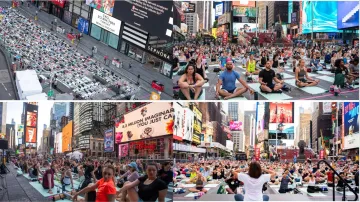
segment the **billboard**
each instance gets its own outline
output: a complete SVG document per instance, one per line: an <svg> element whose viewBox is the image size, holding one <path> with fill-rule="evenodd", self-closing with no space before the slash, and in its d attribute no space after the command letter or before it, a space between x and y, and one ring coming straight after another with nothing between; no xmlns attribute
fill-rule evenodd
<svg viewBox="0 0 360 202"><path fill-rule="evenodd" d="M359 16L360 2L358 1L338 1L337 4L337 29L341 29L353 27L359 27Z"/></svg>
<svg viewBox="0 0 360 202"><path fill-rule="evenodd" d="M212 35L216 40L217 36L217 28L212 28Z"/></svg>
<svg viewBox="0 0 360 202"><path fill-rule="evenodd" d="M120 31L121 23L121 21L105 14L95 9L93 11L92 19L92 23L114 34L118 36Z"/></svg>
<svg viewBox="0 0 360 202"><path fill-rule="evenodd" d="M104 136L104 151L107 152L113 152L114 150L114 129L112 128L107 130L106 129Z"/></svg>
<svg viewBox="0 0 360 202"><path fill-rule="evenodd" d="M106 14L111 16L113 15L114 7L115 0L86 0L86 4L93 8L98 10Z"/></svg>
<svg viewBox="0 0 360 202"><path fill-rule="evenodd" d="M78 22L78 29L80 32L85 34L88 35L89 21L81 17L79 17Z"/></svg>
<svg viewBox="0 0 360 202"><path fill-rule="evenodd" d="M175 102L173 103L174 113L174 118L173 116L174 123L173 134L173 138L176 140L182 141L183 137L183 125L184 113L184 109L179 103Z"/></svg>
<svg viewBox="0 0 360 202"><path fill-rule="evenodd" d="M199 120L200 121L202 121L202 114L199 109L198 109L196 105L192 105L192 109L194 113L195 118Z"/></svg>
<svg viewBox="0 0 360 202"><path fill-rule="evenodd" d="M307 0L302 2L302 16L301 14L302 22L302 34L311 33L313 28L313 32L338 32L337 27L337 1L307 1ZM314 24L312 26L312 20Z"/></svg>
<svg viewBox="0 0 360 202"><path fill-rule="evenodd" d="M278 134L278 139L293 140L295 132L294 131L294 124L292 123L270 123L269 126L269 139L276 139L276 134Z"/></svg>
<svg viewBox="0 0 360 202"><path fill-rule="evenodd" d="M182 126L182 135L183 139L190 141L192 141L193 132L194 116L194 112L187 108L184 108L183 113Z"/></svg>
<svg viewBox="0 0 360 202"><path fill-rule="evenodd" d="M292 22L291 18L292 20L293 6L293 1L288 1L288 23L291 23Z"/></svg>
<svg viewBox="0 0 360 202"><path fill-rule="evenodd" d="M193 143L200 144L201 143L200 139L200 135L196 134L193 134L192 141Z"/></svg>
<svg viewBox="0 0 360 202"><path fill-rule="evenodd" d="M232 6L237 6L250 7L254 7L256 6L255 1L252 1L242 0L240 1L232 1Z"/></svg>
<svg viewBox="0 0 360 202"><path fill-rule="evenodd" d="M199 120L195 118L194 121L193 127L194 129L194 134L201 134L202 124Z"/></svg>
<svg viewBox="0 0 360 202"><path fill-rule="evenodd" d="M331 113L332 111L332 106L331 108L332 103L330 102L323 102L323 113Z"/></svg>
<svg viewBox="0 0 360 202"><path fill-rule="evenodd" d="M124 115L124 123L119 124L115 131L123 134L122 138L119 142L125 142L137 140L143 140L149 138L173 134L173 114L174 110L171 103L163 103L155 102L149 104L129 113Z"/></svg>
<svg viewBox="0 0 360 202"><path fill-rule="evenodd" d="M115 1L115 5L114 10L113 17L138 28L150 33L153 36L157 36L162 39L171 40L172 33L173 27L173 14L172 9L173 5L173 1L142 1L129 0L125 1Z"/></svg>
<svg viewBox="0 0 360 202"><path fill-rule="evenodd" d="M26 143L36 143L37 141L37 129L35 128L30 127L26 127L25 138Z"/></svg>
<svg viewBox="0 0 360 202"><path fill-rule="evenodd" d="M185 13L195 13L195 3L186 2L182 2L181 5L181 10Z"/></svg>
<svg viewBox="0 0 360 202"><path fill-rule="evenodd" d="M23 133L24 131L24 125L18 125L17 133L18 132Z"/></svg>
<svg viewBox="0 0 360 202"><path fill-rule="evenodd" d="M232 151L233 151L234 147L234 143L230 140L226 140L226 148Z"/></svg>
<svg viewBox="0 0 360 202"><path fill-rule="evenodd" d="M29 112L28 110L26 117L27 115L26 120L26 126L32 127L36 127L37 123L37 113L35 112Z"/></svg>
<svg viewBox="0 0 360 202"><path fill-rule="evenodd" d="M67 0L51 0L51 2L55 5L60 6L58 7L64 8L65 2Z"/></svg>
<svg viewBox="0 0 360 202"><path fill-rule="evenodd" d="M223 3L222 3L215 5L215 17L217 17L223 14Z"/></svg>
<svg viewBox="0 0 360 202"><path fill-rule="evenodd" d="M264 131L264 122L265 108L265 104L263 103L258 102L257 104L256 115L256 134L257 136Z"/></svg>
<svg viewBox="0 0 360 202"><path fill-rule="evenodd" d="M119 152L118 154L119 158L123 157L127 157L128 155L129 150L129 146L128 143L124 143L126 144L119 144L118 148L119 146L118 152Z"/></svg>
<svg viewBox="0 0 360 202"><path fill-rule="evenodd" d="M344 132L343 139L343 148L344 150L354 148L358 148L360 144L359 122L360 121L359 116L359 110L360 110L359 106L359 102L346 102L344 103L343 114L343 118L344 122L343 127L343 134Z"/></svg>
<svg viewBox="0 0 360 202"><path fill-rule="evenodd" d="M234 7L233 10L233 16L242 17L256 17L256 8L248 7Z"/></svg>
<svg viewBox="0 0 360 202"><path fill-rule="evenodd" d="M231 131L242 131L242 122L238 121L230 121L229 123L229 127Z"/></svg>
<svg viewBox="0 0 360 202"><path fill-rule="evenodd" d="M62 150L60 151L65 152L70 151L72 150L71 141L72 143L73 127L73 121L70 121L62 130Z"/></svg>
<svg viewBox="0 0 360 202"><path fill-rule="evenodd" d="M233 34L234 36L238 36L239 31L240 32L245 32L243 31L250 32L254 32L256 29L256 23L233 23Z"/></svg>
<svg viewBox="0 0 360 202"><path fill-rule="evenodd" d="M291 13L291 24L297 24L297 12L293 12L295 13Z"/></svg>
<svg viewBox="0 0 360 202"><path fill-rule="evenodd" d="M269 102L270 115L270 119L269 123L293 123L293 102L279 102L275 103L271 102L270 104Z"/></svg>

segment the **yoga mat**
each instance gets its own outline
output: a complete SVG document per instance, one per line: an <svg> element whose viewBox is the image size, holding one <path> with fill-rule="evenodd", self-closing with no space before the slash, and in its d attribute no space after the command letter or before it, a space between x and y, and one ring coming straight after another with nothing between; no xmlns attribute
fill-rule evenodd
<svg viewBox="0 0 360 202"><path fill-rule="evenodd" d="M219 64L212 64L207 66L212 67L213 67L217 66L218 68Z"/></svg>
<svg viewBox="0 0 360 202"><path fill-rule="evenodd" d="M186 184L185 183L184 188L191 188L196 186L196 184Z"/></svg>
<svg viewBox="0 0 360 202"><path fill-rule="evenodd" d="M308 72L308 76L312 77L316 77L321 76L319 74L309 73Z"/></svg>
<svg viewBox="0 0 360 202"><path fill-rule="evenodd" d="M301 90L313 95L318 94L324 93L329 90L323 89L321 88L316 86L304 87L300 88L295 85L295 81L297 80L293 79L290 79L292 80L285 80L286 83Z"/></svg>
<svg viewBox="0 0 360 202"><path fill-rule="evenodd" d="M184 197L190 198L195 196L195 193L190 193L185 196Z"/></svg>
<svg viewBox="0 0 360 202"><path fill-rule="evenodd" d="M270 184L272 185L268 185L272 188L280 188L280 184L276 185L274 184Z"/></svg>
<svg viewBox="0 0 360 202"><path fill-rule="evenodd" d="M283 93L270 93L266 94L261 92L260 89L260 84L258 83L251 83L247 85L252 89L257 92L264 97L269 100L282 100L291 99L292 97L287 95Z"/></svg>
<svg viewBox="0 0 360 202"><path fill-rule="evenodd" d="M37 191L45 197L53 196L54 195L58 194L57 192L57 188L55 185L52 189L53 194L49 194L48 191L48 189L45 189L41 186L43 185L38 182L30 182L30 185L34 187Z"/></svg>
<svg viewBox="0 0 360 202"><path fill-rule="evenodd" d="M330 75L336 75L333 73L328 71L322 70L324 71L318 71L319 74Z"/></svg>
<svg viewBox="0 0 360 202"><path fill-rule="evenodd" d="M315 197L322 196L326 196L326 195L320 192L316 193L309 193L307 192L307 188L297 188L302 192L308 194L308 195L313 197L317 196Z"/></svg>
<svg viewBox="0 0 360 202"><path fill-rule="evenodd" d="M296 76L292 75L285 73L281 73L285 80L286 79L293 78Z"/></svg>
<svg viewBox="0 0 360 202"><path fill-rule="evenodd" d="M329 82L332 83L334 82L335 78L334 77L324 76L316 76L316 79L324 80Z"/></svg>
<svg viewBox="0 0 360 202"><path fill-rule="evenodd" d="M246 74L245 76L246 72L245 71L240 73L243 75L243 78L246 82ZM257 75L252 75L252 78L256 80L258 80L259 76ZM237 83L241 83L237 80L236 81Z"/></svg>
<svg viewBox="0 0 360 202"><path fill-rule="evenodd" d="M199 96L197 100L205 100L206 97L205 96L206 91L204 89L202 93L200 96Z"/></svg>
<svg viewBox="0 0 360 202"><path fill-rule="evenodd" d="M237 97L229 99L227 100L247 100L247 98L243 96L239 96L241 97ZM220 100L224 100L224 98L220 96ZM214 89L216 93L216 86L214 86Z"/></svg>
<svg viewBox="0 0 360 202"><path fill-rule="evenodd" d="M209 83L208 82L204 84L203 87L209 87Z"/></svg>
<svg viewBox="0 0 360 202"><path fill-rule="evenodd" d="M207 70L204 72L207 74L211 73Z"/></svg>
<svg viewBox="0 0 360 202"><path fill-rule="evenodd" d="M203 187L207 188L214 188L218 186L220 184L208 184Z"/></svg>

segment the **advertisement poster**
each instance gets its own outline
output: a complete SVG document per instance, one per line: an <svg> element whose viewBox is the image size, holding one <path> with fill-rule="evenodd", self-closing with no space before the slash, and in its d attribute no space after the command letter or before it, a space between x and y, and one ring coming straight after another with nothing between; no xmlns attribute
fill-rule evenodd
<svg viewBox="0 0 360 202"><path fill-rule="evenodd" d="M113 13L115 0L86 0L86 4L108 15L112 16Z"/></svg>
<svg viewBox="0 0 360 202"><path fill-rule="evenodd" d="M123 133L121 132L116 132L115 135L115 143L117 144L121 143L121 141L123 137Z"/></svg>
<svg viewBox="0 0 360 202"><path fill-rule="evenodd" d="M104 140L104 151L107 152L113 152L114 150L114 131L113 129L109 129L105 131Z"/></svg>
<svg viewBox="0 0 360 202"><path fill-rule="evenodd" d="M182 123L182 127L183 125L182 131L182 135L183 139L190 141L192 141L193 132L194 116L194 112L187 108L184 108L183 113L184 120L183 118Z"/></svg>
<svg viewBox="0 0 360 202"><path fill-rule="evenodd" d="M173 116L174 110L171 103L161 103L157 102L155 103L151 103L147 105L129 113L124 115L124 123L119 124L115 131L117 133L121 132L123 135L121 142L125 142L137 140L141 140L149 138L167 135L173 135L173 123L174 125Z"/></svg>
<svg viewBox="0 0 360 202"><path fill-rule="evenodd" d="M64 7L66 0L51 0L51 2L55 5L60 6L58 7L64 8Z"/></svg>
<svg viewBox="0 0 360 202"><path fill-rule="evenodd" d="M26 125L27 126L32 127L36 127L37 125L37 113L33 112L27 112Z"/></svg>
<svg viewBox="0 0 360 202"><path fill-rule="evenodd" d="M173 27L173 14L172 10L173 6L173 1L156 1L134 0L124 0L120 1L115 1L115 5L114 10L113 17L120 20L128 23L138 28L150 33L153 36L157 36L162 39L167 40L171 40L172 33Z"/></svg>
<svg viewBox="0 0 360 202"><path fill-rule="evenodd" d="M37 135L36 131L37 132L36 128L34 128L26 127L26 143L36 143L37 141Z"/></svg>
<svg viewBox="0 0 360 202"><path fill-rule="evenodd" d="M258 161L260 160L260 148L257 148L256 146L255 151L255 160Z"/></svg>
<svg viewBox="0 0 360 202"><path fill-rule="evenodd" d="M92 23L114 34L118 36L120 31L121 23L121 21L116 19L101 12L95 9L93 10ZM83 26L82 26L85 31L86 25L86 24ZM79 18L79 20L78 24L81 24L80 23L80 19L82 18ZM79 25L78 26L79 29Z"/></svg>
<svg viewBox="0 0 360 202"><path fill-rule="evenodd" d="M195 11L195 3L186 2L182 2L181 5L182 11L185 13L194 13Z"/></svg>
<svg viewBox="0 0 360 202"><path fill-rule="evenodd" d="M353 27L359 27L359 12L360 2L358 1L337 1L337 28L340 29L348 28Z"/></svg>
<svg viewBox="0 0 360 202"><path fill-rule="evenodd" d="M269 102L270 114L270 123L293 123L293 103L291 102L283 102L275 103L271 102L270 104Z"/></svg>
<svg viewBox="0 0 360 202"><path fill-rule="evenodd" d="M183 127L183 121L184 109L181 105L176 102L175 101L173 105L174 109L174 118L173 116L174 121L173 138L176 140L182 141L183 137L182 133Z"/></svg>
<svg viewBox="0 0 360 202"><path fill-rule="evenodd" d="M356 148L359 147L360 143L359 122L360 121L359 117L359 102L345 102L344 105L343 115L344 119L344 133L343 148L346 149Z"/></svg>
<svg viewBox="0 0 360 202"><path fill-rule="evenodd" d="M234 7L233 12L233 16L244 17L256 17L256 8L248 7Z"/></svg>
<svg viewBox="0 0 360 202"><path fill-rule="evenodd" d="M263 132L264 128L264 122L265 108L265 104L263 103L258 102L257 106L256 117L256 135L258 135Z"/></svg>
<svg viewBox="0 0 360 202"><path fill-rule="evenodd" d="M201 127L201 122L197 119L195 117L194 122L194 126L193 124L194 129L194 133L196 134L200 134L201 133L202 125Z"/></svg>
<svg viewBox="0 0 360 202"><path fill-rule="evenodd" d="M247 1L241 0L243 1L232 1L232 6L236 6L249 7L254 7L256 6L255 1Z"/></svg>
<svg viewBox="0 0 360 202"><path fill-rule="evenodd" d="M256 30L256 23L233 23L233 35L236 36L239 34L237 33L246 32L252 32Z"/></svg>
<svg viewBox="0 0 360 202"><path fill-rule="evenodd" d="M62 152L71 151L72 149L71 144L73 129L73 123L71 120L62 130Z"/></svg>
<svg viewBox="0 0 360 202"><path fill-rule="evenodd" d="M297 24L297 13L295 12L291 14L291 24Z"/></svg>
<svg viewBox="0 0 360 202"><path fill-rule="evenodd" d="M279 138L280 136L281 138L282 139L293 140L294 138L294 124L286 124L280 123L278 124L274 123L270 123L269 126L269 139L271 139L270 137L275 134L277 133ZM275 138L276 137L272 138L275 139Z"/></svg>
<svg viewBox="0 0 360 202"><path fill-rule="evenodd" d="M88 30L89 24L88 20L85 19L80 17L78 20L78 29L80 32L85 34L88 35Z"/></svg>
<svg viewBox="0 0 360 202"><path fill-rule="evenodd" d="M242 122L238 121L230 121L229 123L229 127L231 131L242 131Z"/></svg>
<svg viewBox="0 0 360 202"><path fill-rule="evenodd" d="M70 25L71 25L72 21L72 12L68 11L64 11L64 17L63 18L64 22Z"/></svg>
<svg viewBox="0 0 360 202"><path fill-rule="evenodd" d="M127 143L125 144L120 144L119 147L119 158L123 157L127 157L128 156L129 146Z"/></svg>
<svg viewBox="0 0 360 202"><path fill-rule="evenodd" d="M325 155L324 157L324 150L320 150L319 155L319 159L324 159Z"/></svg>
<svg viewBox="0 0 360 202"><path fill-rule="evenodd" d="M199 109L198 109L196 105L193 105L192 108L193 111L196 119L199 119L197 120L202 121L202 114Z"/></svg>
<svg viewBox="0 0 360 202"><path fill-rule="evenodd" d="M223 14L223 3L219 4L218 3L215 7L215 16L217 17Z"/></svg>
<svg viewBox="0 0 360 202"><path fill-rule="evenodd" d="M339 32L337 28L337 15L338 11L337 6L337 1L306 1L301 1L302 9L302 16L301 14L302 22L302 34L312 33L312 29L314 33L320 32ZM313 23L312 25L312 21L314 21Z"/></svg>
<svg viewBox="0 0 360 202"><path fill-rule="evenodd" d="M216 40L217 36L217 28L212 28L212 35Z"/></svg>
<svg viewBox="0 0 360 202"><path fill-rule="evenodd" d="M192 142L196 144L200 144L201 143L200 138L201 137L197 134L193 134L192 141Z"/></svg>
<svg viewBox="0 0 360 202"><path fill-rule="evenodd" d="M226 45L228 41L228 33L226 32L224 32L222 37L222 41L223 45Z"/></svg>
<svg viewBox="0 0 360 202"><path fill-rule="evenodd" d="M291 23L291 15L293 12L293 3L294 2L290 1L288 3L288 23Z"/></svg>
<svg viewBox="0 0 360 202"><path fill-rule="evenodd" d="M36 148L37 146L37 144L35 143L26 143L25 146L26 144L26 148Z"/></svg>

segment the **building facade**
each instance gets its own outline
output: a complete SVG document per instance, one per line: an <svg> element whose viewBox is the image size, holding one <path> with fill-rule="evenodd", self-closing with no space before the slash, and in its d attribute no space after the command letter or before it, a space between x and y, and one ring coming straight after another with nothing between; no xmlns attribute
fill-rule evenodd
<svg viewBox="0 0 360 202"><path fill-rule="evenodd" d="M188 32L191 34L196 34L199 30L199 17L197 13L186 13L185 16L185 24L186 24L188 28Z"/></svg>

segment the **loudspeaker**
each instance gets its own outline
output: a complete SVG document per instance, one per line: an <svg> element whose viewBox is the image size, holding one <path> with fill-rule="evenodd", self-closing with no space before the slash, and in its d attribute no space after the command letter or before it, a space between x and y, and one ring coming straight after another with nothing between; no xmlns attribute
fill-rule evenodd
<svg viewBox="0 0 360 202"><path fill-rule="evenodd" d="M8 149L8 141L6 140L0 140L0 149Z"/></svg>

